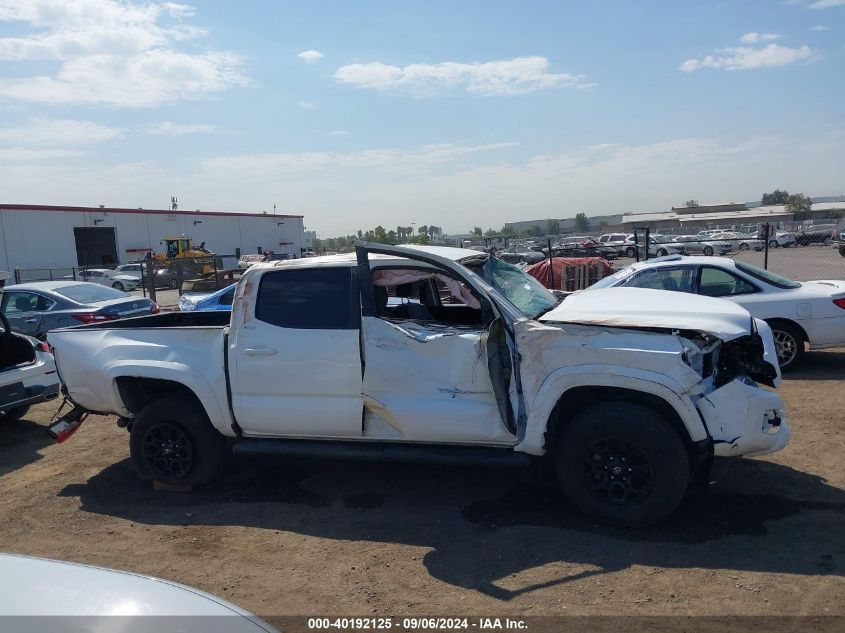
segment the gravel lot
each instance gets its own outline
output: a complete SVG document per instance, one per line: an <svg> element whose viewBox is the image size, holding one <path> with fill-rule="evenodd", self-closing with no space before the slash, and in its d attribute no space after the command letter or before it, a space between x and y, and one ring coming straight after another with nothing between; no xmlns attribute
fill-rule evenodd
<svg viewBox="0 0 845 633"><path fill-rule="evenodd" d="M160 493L136 480L128 458L128 436L109 419L91 417L68 443L56 446L47 439L45 427L55 405L40 405L22 422L0 426L0 550L58 558L147 573L196 586L263 615L424 614L428 615L685 614L845 615L845 471L842 467L845 349L807 354L805 368L789 376L782 387L794 431L793 443L781 453L762 459L738 460L729 480L718 489L692 495L677 515L661 527L642 532L595 526L578 515L535 473L525 471L309 460L280 462L237 460L225 480L195 493Z"/></svg>

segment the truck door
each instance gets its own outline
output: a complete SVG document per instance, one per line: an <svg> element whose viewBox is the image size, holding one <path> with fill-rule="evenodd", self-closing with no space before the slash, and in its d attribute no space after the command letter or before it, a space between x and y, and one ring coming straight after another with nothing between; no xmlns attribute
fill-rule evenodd
<svg viewBox="0 0 845 633"><path fill-rule="evenodd" d="M332 437L360 438L362 429L360 334L360 305L353 278L354 268L349 266L333 267L322 266L309 268L292 267L269 271L247 281L236 297L229 346L229 363L233 410L244 435L261 436Z"/></svg>
<svg viewBox="0 0 845 633"><path fill-rule="evenodd" d="M362 346L364 353L363 399L364 403L364 436L403 441L491 445L511 445L515 443L515 428L508 429L508 391L500 373L492 374L491 344L498 344L497 328L492 326L499 316L478 308L478 321L474 325L467 316L469 306L450 306L462 315L457 323L440 304L416 305L412 315L385 305L384 297L377 303L365 253L362 248L359 252L359 274L362 296Z"/></svg>

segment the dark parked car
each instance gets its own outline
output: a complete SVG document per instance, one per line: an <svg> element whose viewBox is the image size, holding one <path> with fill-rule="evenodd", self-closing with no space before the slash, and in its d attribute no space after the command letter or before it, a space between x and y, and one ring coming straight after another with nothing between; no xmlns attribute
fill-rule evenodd
<svg viewBox="0 0 845 633"><path fill-rule="evenodd" d="M5 286L0 293L0 310L8 320L13 331L35 337L43 337L49 330L76 325L108 321L116 319L158 313L160 308L149 299L132 296L109 287L87 282L61 281L43 281Z"/></svg>
<svg viewBox="0 0 845 633"><path fill-rule="evenodd" d="M552 247L552 252L554 256L561 257L600 257L606 259L615 259L620 255L616 248L603 245L596 240L590 237L576 237L574 238L564 238L557 245ZM543 253L548 253L546 249Z"/></svg>
<svg viewBox="0 0 845 633"><path fill-rule="evenodd" d="M817 225L803 229L795 234L796 244L804 246L812 244L821 244L828 246L832 243L835 232L835 225Z"/></svg>

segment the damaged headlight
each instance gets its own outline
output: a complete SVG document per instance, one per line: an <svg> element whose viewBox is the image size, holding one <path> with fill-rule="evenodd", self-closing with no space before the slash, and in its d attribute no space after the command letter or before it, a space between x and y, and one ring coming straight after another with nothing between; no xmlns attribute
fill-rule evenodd
<svg viewBox="0 0 845 633"><path fill-rule="evenodd" d="M716 383L717 387L726 384L732 380L744 377L774 388L778 370L764 358L764 347L762 337L756 332L749 335L743 336L728 342L722 346L717 363Z"/></svg>

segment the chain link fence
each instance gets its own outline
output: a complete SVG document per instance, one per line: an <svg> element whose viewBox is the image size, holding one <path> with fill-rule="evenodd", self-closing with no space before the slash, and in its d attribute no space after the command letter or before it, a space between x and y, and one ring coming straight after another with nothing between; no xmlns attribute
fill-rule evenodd
<svg viewBox="0 0 845 633"><path fill-rule="evenodd" d="M845 225L832 224L803 226L797 230L778 229L772 223L760 224L753 233L716 229L702 231L695 235L681 235L641 228L634 229L633 241L636 245L635 258L620 261L615 267L620 268L629 263L661 256L677 255L727 256L798 281L838 278L845 278Z"/></svg>
<svg viewBox="0 0 845 633"><path fill-rule="evenodd" d="M130 294L149 297L164 310L174 310L178 308L180 296L187 293L211 293L238 281L243 270L225 266L225 262L238 262L234 255L217 255L201 258L185 258L161 260L150 259L130 263L113 268L95 267L83 267L15 269L7 284L47 281L72 281L89 282L112 287Z"/></svg>

